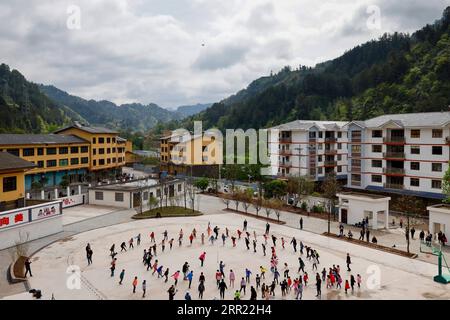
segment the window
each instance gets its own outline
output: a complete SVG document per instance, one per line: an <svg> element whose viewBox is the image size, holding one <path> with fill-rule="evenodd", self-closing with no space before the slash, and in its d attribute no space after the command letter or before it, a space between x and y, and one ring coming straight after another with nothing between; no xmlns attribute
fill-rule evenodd
<svg viewBox="0 0 450 320"><path fill-rule="evenodd" d="M322 150L323 146L322 144L318 144L318 150ZM121 153L123 152L120 150ZM121 148L120 148L121 149Z"/></svg>
<svg viewBox="0 0 450 320"><path fill-rule="evenodd" d="M181 192L182 190L182 185L180 184L178 184L178 192Z"/></svg>
<svg viewBox="0 0 450 320"><path fill-rule="evenodd" d="M318 133L319 138L322 138L323 137L323 133L321 132Z"/></svg>
<svg viewBox="0 0 450 320"><path fill-rule="evenodd" d="M68 166L68 159L60 159L59 162L59 166Z"/></svg>
<svg viewBox="0 0 450 320"><path fill-rule="evenodd" d="M318 174L322 174L323 170L323 168L321 167L319 168L318 169Z"/></svg>
<svg viewBox="0 0 450 320"><path fill-rule="evenodd" d="M372 152L375 153L381 153L382 151L382 145L372 145Z"/></svg>
<svg viewBox="0 0 450 320"><path fill-rule="evenodd" d="M3 178L3 192L8 192L17 190L17 177L13 176L14 177L7 177Z"/></svg>
<svg viewBox="0 0 450 320"><path fill-rule="evenodd" d="M93 144L96 144L96 138L93 138L92 141Z"/></svg>
<svg viewBox="0 0 450 320"><path fill-rule="evenodd" d="M96 166L96 160L93 160L93 166Z"/></svg>
<svg viewBox="0 0 450 320"><path fill-rule="evenodd" d="M47 160L46 165L46 167L56 167L57 165L57 161L55 160Z"/></svg>
<svg viewBox="0 0 450 320"><path fill-rule="evenodd" d="M104 165L105 164L105 160L103 159L99 159L99 165Z"/></svg>
<svg viewBox="0 0 450 320"><path fill-rule="evenodd" d="M44 148L37 148L37 155L42 156L40 155L44 155Z"/></svg>
<svg viewBox="0 0 450 320"><path fill-rule="evenodd" d="M44 166L44 161L37 161L37 164L38 168L43 168Z"/></svg>
<svg viewBox="0 0 450 320"><path fill-rule="evenodd" d="M115 193L115 201L118 202L123 202L124 200L124 193Z"/></svg>
<svg viewBox="0 0 450 320"><path fill-rule="evenodd" d="M111 143L111 138L108 137L107 139L107 143Z"/></svg>
<svg viewBox="0 0 450 320"><path fill-rule="evenodd" d="M77 158L71 158L70 163L72 165L78 165L79 163L79 159Z"/></svg>
<svg viewBox="0 0 450 320"><path fill-rule="evenodd" d="M361 184L361 175L357 174L352 174L351 177L351 184L356 186L360 186Z"/></svg>
<svg viewBox="0 0 450 320"><path fill-rule="evenodd" d="M112 149L113 154L114 153L116 153L116 148L114 146Z"/></svg>
<svg viewBox="0 0 450 320"><path fill-rule="evenodd" d="M97 153L97 149L94 148L93 151L93 155L96 155Z"/></svg>
<svg viewBox="0 0 450 320"><path fill-rule="evenodd" d="M443 134L443 133L442 129L432 129L432 137L435 138L442 138Z"/></svg>
<svg viewBox="0 0 450 320"><path fill-rule="evenodd" d="M381 138L382 136L382 130L373 130L372 133L372 137L375 138Z"/></svg>
<svg viewBox="0 0 450 320"><path fill-rule="evenodd" d="M351 148L352 155L354 153L361 153L361 145L352 145Z"/></svg>
<svg viewBox="0 0 450 320"><path fill-rule="evenodd" d="M342 160L342 155L340 154L337 155L337 160L340 161Z"/></svg>
<svg viewBox="0 0 450 320"><path fill-rule="evenodd" d="M56 148L47 148L46 150L46 154L49 155L55 155L57 152Z"/></svg>
<svg viewBox="0 0 450 320"><path fill-rule="evenodd" d="M114 143L116 143L116 138L114 136L112 139L113 144Z"/></svg>
<svg viewBox="0 0 450 320"><path fill-rule="evenodd" d="M442 188L442 184L441 180L432 180L431 183L431 187L434 189L440 189Z"/></svg>
<svg viewBox="0 0 450 320"><path fill-rule="evenodd" d="M109 157L107 160L107 164L110 164L111 163L111 159Z"/></svg>
<svg viewBox="0 0 450 320"><path fill-rule="evenodd" d="M96 191L95 194L95 199L98 200L103 200L103 192L100 192Z"/></svg>
<svg viewBox="0 0 450 320"><path fill-rule="evenodd" d="M432 171L435 172L442 172L442 163L432 163Z"/></svg>
<svg viewBox="0 0 450 320"><path fill-rule="evenodd" d="M79 147L71 147L70 152L73 154L79 153Z"/></svg>
<svg viewBox="0 0 450 320"><path fill-rule="evenodd" d="M419 179L417 178L410 178L410 186L412 186L419 187L420 185Z"/></svg>
<svg viewBox="0 0 450 320"><path fill-rule="evenodd" d="M432 146L432 154L435 155L442 155L442 146Z"/></svg>
<svg viewBox="0 0 450 320"><path fill-rule="evenodd" d="M103 144L105 141L106 140L102 137L98 139L99 144Z"/></svg>
<svg viewBox="0 0 450 320"><path fill-rule="evenodd" d="M60 147L59 150L59 154L68 154L68 147Z"/></svg>
<svg viewBox="0 0 450 320"><path fill-rule="evenodd" d="M420 170L420 163L418 162L411 162L410 165L410 169L413 170Z"/></svg>
<svg viewBox="0 0 450 320"><path fill-rule="evenodd" d="M342 138L342 132L337 132L337 136L338 138Z"/></svg>
<svg viewBox="0 0 450 320"><path fill-rule="evenodd" d="M81 160L82 165L83 164L87 164L89 159L88 157L82 157Z"/></svg>
<svg viewBox="0 0 450 320"><path fill-rule="evenodd" d="M410 149L411 154L420 154L420 146L411 146Z"/></svg>
<svg viewBox="0 0 450 320"><path fill-rule="evenodd" d="M24 157L29 156L34 156L34 148L24 148L23 151L23 155Z"/></svg>
<svg viewBox="0 0 450 320"><path fill-rule="evenodd" d="M7 149L7 152L18 157L20 156L20 150L18 149Z"/></svg>
<svg viewBox="0 0 450 320"><path fill-rule="evenodd" d="M337 146L337 147L339 150L342 149L342 143L338 143Z"/></svg>
<svg viewBox="0 0 450 320"><path fill-rule="evenodd" d="M372 167L377 168L381 168L382 166L382 160L372 160Z"/></svg>
<svg viewBox="0 0 450 320"><path fill-rule="evenodd" d="M337 172L342 172L342 166L337 166Z"/></svg>
<svg viewBox="0 0 450 320"><path fill-rule="evenodd" d="M351 162L351 166L354 167L361 167L361 160L357 159L352 159Z"/></svg>
<svg viewBox="0 0 450 320"><path fill-rule="evenodd" d="M88 147L86 146L82 146L81 149L81 153L87 153L88 151Z"/></svg>
<svg viewBox="0 0 450 320"><path fill-rule="evenodd" d="M99 154L105 154L105 149L104 148L100 148L99 150Z"/></svg>
<svg viewBox="0 0 450 320"><path fill-rule="evenodd" d="M318 157L318 162L322 162L322 157L320 154Z"/></svg>
<svg viewBox="0 0 450 320"><path fill-rule="evenodd" d="M420 138L420 130L418 129L415 129L411 130L411 138Z"/></svg>
<svg viewBox="0 0 450 320"><path fill-rule="evenodd" d="M111 152L111 148L107 148L107 154L110 154Z"/></svg>
<svg viewBox="0 0 450 320"><path fill-rule="evenodd" d="M116 158L112 158L112 163L116 163Z"/></svg>
<svg viewBox="0 0 450 320"><path fill-rule="evenodd" d="M375 183L381 183L382 181L382 176L380 175L371 175L371 181Z"/></svg>

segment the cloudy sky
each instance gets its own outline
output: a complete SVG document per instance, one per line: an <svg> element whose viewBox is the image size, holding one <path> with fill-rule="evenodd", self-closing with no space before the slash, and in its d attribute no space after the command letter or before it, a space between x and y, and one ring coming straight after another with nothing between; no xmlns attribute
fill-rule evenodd
<svg viewBox="0 0 450 320"><path fill-rule="evenodd" d="M0 61L18 70L34 82L54 85L70 93L86 98L111 100L117 103L133 102L154 103L170 108L178 105L218 101L245 87L253 80L289 65L294 68L301 64L312 66L319 62L336 57L354 46L392 31L411 32L439 18L450 0L271 0L69 0L0 0Z"/></svg>

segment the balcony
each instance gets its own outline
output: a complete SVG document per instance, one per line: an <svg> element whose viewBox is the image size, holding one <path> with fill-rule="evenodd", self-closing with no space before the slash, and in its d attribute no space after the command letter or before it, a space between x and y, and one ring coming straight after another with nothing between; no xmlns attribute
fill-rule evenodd
<svg viewBox="0 0 450 320"><path fill-rule="evenodd" d="M361 181L353 180L351 180L351 185L354 186L361 186Z"/></svg>
<svg viewBox="0 0 450 320"><path fill-rule="evenodd" d="M325 149L324 153L327 155L336 155L337 153L337 149Z"/></svg>
<svg viewBox="0 0 450 320"><path fill-rule="evenodd" d="M353 158L361 158L361 152L352 152L350 156Z"/></svg>
<svg viewBox="0 0 450 320"><path fill-rule="evenodd" d="M324 165L325 167L336 166L337 166L337 161L331 160L325 160Z"/></svg>
<svg viewBox="0 0 450 320"><path fill-rule="evenodd" d="M280 155L289 156L292 154L292 150L282 149L280 151Z"/></svg>
<svg viewBox="0 0 450 320"><path fill-rule="evenodd" d="M279 140L280 143L291 143L292 141L292 137L280 137Z"/></svg>
<svg viewBox="0 0 450 320"><path fill-rule="evenodd" d="M387 137L383 138L383 142L389 144L404 144L405 142L405 137L403 136L390 136L392 137Z"/></svg>
<svg viewBox="0 0 450 320"><path fill-rule="evenodd" d="M388 174L399 175L403 175L405 174L405 170L406 169L402 168L386 167L388 168L383 168L383 173Z"/></svg>
<svg viewBox="0 0 450 320"><path fill-rule="evenodd" d="M405 159L405 153L403 152L386 152L384 153L383 154L383 158L390 159Z"/></svg>
<svg viewBox="0 0 450 320"><path fill-rule="evenodd" d="M337 142L337 138L335 137L326 137L325 139L325 143L335 143Z"/></svg>
<svg viewBox="0 0 450 320"><path fill-rule="evenodd" d="M362 139L361 141L361 137L352 137L349 143L361 143Z"/></svg>
<svg viewBox="0 0 450 320"><path fill-rule="evenodd" d="M400 190L404 189L404 188L403 184L391 183L384 183L383 187L387 189L396 189Z"/></svg>
<svg viewBox="0 0 450 320"><path fill-rule="evenodd" d="M284 168L289 167L293 166L292 165L292 162L290 161L283 161L285 162L280 162L279 166L282 167L286 167Z"/></svg>

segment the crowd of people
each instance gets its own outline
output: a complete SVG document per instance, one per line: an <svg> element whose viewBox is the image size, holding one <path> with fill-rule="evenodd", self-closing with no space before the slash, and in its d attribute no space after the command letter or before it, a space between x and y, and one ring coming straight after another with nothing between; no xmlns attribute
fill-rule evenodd
<svg viewBox="0 0 450 320"><path fill-rule="evenodd" d="M144 248L141 262L146 271L151 272L151 276L164 283L171 281L170 287L167 291L169 299L173 300L177 294L181 280L187 284L187 289L184 295L184 299L189 300L193 299L191 293L194 276L198 273L198 280L196 284L198 299L202 299L207 285L212 285L212 281L207 283L206 276L214 277L218 298L225 299L227 290L232 290L232 297L236 300L243 299L249 293L249 300L264 299L270 299L280 295L284 298L302 299L304 290L311 286L315 287L315 296L320 299L322 294L322 287L325 286L327 290L342 290L347 294L355 290L355 286L360 290L362 281L361 274L351 274L351 256L347 254L345 262L347 266L347 270L343 272L339 264L326 267L321 265L319 252L314 248L293 237L288 240L281 236L279 242L277 235L270 232L270 224L266 223L265 232L258 236L255 229L251 234L248 228L248 221L244 220L242 230L238 229L234 232L225 227L221 235L219 225L212 228L209 222L204 233L199 234L195 228L188 234L189 246L197 241L206 248L200 252L198 257L199 261L195 268L199 271L194 271L192 265L186 260L178 270L170 270L169 266L163 265L158 258L158 253L163 254L168 250L172 252L174 239L169 237L169 232L165 230L157 242L154 231L149 232L149 246ZM219 261L215 275L206 275L202 270L205 265L208 248L205 244L205 237L213 246L220 236L221 242L217 245L226 246L229 242L232 249L236 248L239 242L245 244L244 250L260 254L264 257L268 256L266 266L261 265L256 271L246 267L240 280L233 268L227 270L225 261ZM120 243L120 254L125 254L130 250L140 247L141 243L141 233L127 240ZM143 299L147 296L147 279L140 280L136 275L131 275L131 292L135 295L140 284ZM292 270L286 261L280 265L280 251L288 251L298 256L298 268ZM114 279L119 254L116 250L116 245L112 244L109 250L110 262L110 276ZM86 256L88 265L92 264L93 251L90 244L86 245ZM122 268L119 277L118 285L123 285L127 274L126 269ZM182 248L184 239L184 232L182 228L178 234L178 246ZM286 249L287 245L291 246L292 250Z"/></svg>

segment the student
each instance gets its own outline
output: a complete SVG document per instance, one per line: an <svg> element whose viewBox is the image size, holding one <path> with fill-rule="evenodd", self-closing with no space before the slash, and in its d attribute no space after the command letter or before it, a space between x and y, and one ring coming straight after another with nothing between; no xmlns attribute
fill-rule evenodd
<svg viewBox="0 0 450 320"><path fill-rule="evenodd" d="M203 252L199 257L199 259L201 263L201 267L203 267L206 255L206 252Z"/></svg>
<svg viewBox="0 0 450 320"><path fill-rule="evenodd" d="M297 251L297 241L295 237L293 237L290 243L291 244L292 244L295 254Z"/></svg>
<svg viewBox="0 0 450 320"><path fill-rule="evenodd" d="M298 272L303 271L301 272L305 273L304 266L305 268L305 264L301 257L298 258L299 263L299 267Z"/></svg>
<svg viewBox="0 0 450 320"><path fill-rule="evenodd" d="M193 271L191 270L187 276L188 277L186 277L189 282L188 288L191 289L191 285L193 277Z"/></svg>
<svg viewBox="0 0 450 320"><path fill-rule="evenodd" d="M166 268L165 273L164 271L165 283L169 282L168 281L169 271L169 268Z"/></svg>
<svg viewBox="0 0 450 320"><path fill-rule="evenodd" d="M180 271L178 270L170 277L173 277L175 282L174 283L175 287L177 285L179 276L180 275Z"/></svg>
<svg viewBox="0 0 450 320"><path fill-rule="evenodd" d="M243 231L246 231L247 229L247 220L245 219L243 223Z"/></svg>
<svg viewBox="0 0 450 320"><path fill-rule="evenodd" d="M347 294L347 292L350 288L350 285L348 280L345 280L345 294Z"/></svg>
<svg viewBox="0 0 450 320"><path fill-rule="evenodd" d="M120 279L119 283L121 286L125 275L125 269L122 269L121 274L120 272L119 279Z"/></svg>
<svg viewBox="0 0 450 320"><path fill-rule="evenodd" d="M134 244L134 240L132 237L129 241L129 249L133 248L134 250L134 245L133 242Z"/></svg>
<svg viewBox="0 0 450 320"><path fill-rule="evenodd" d="M351 271L350 266L351 263L351 259L349 253L347 253L346 260L347 267L347 271Z"/></svg>
<svg viewBox="0 0 450 320"><path fill-rule="evenodd" d="M257 290L260 286L260 284L261 278L259 274L257 274L255 278L256 284L256 285Z"/></svg>
<svg viewBox="0 0 450 320"><path fill-rule="evenodd" d="M127 251L126 247L126 243L124 242L122 242L120 248L121 246L121 252L124 251L126 252Z"/></svg>
<svg viewBox="0 0 450 320"><path fill-rule="evenodd" d="M236 247L236 237L232 236L231 238L232 242L232 246L235 247Z"/></svg>
<svg viewBox="0 0 450 320"><path fill-rule="evenodd" d="M141 242L141 234L139 233L136 238L137 238L137 245L139 246Z"/></svg>
<svg viewBox="0 0 450 320"><path fill-rule="evenodd" d="M204 281L200 281L198 288L199 296L198 295L199 299L203 299L203 294L205 290Z"/></svg>
<svg viewBox="0 0 450 320"><path fill-rule="evenodd" d="M354 291L354 286L356 282L355 277L352 275L351 274L350 281L351 288L352 290L352 294Z"/></svg>
<svg viewBox="0 0 450 320"><path fill-rule="evenodd" d="M245 242L247 250L251 249L250 248L249 246L250 242L247 236L245 239Z"/></svg>
<svg viewBox="0 0 450 320"><path fill-rule="evenodd" d="M303 289L303 285L301 281L299 281L297 287L297 291L296 300L300 300L302 299Z"/></svg>
<svg viewBox="0 0 450 320"><path fill-rule="evenodd" d="M182 267L183 278L185 281L187 277L187 273L189 269L189 265L188 262L185 262Z"/></svg>
<svg viewBox="0 0 450 320"><path fill-rule="evenodd" d="M192 298L189 292L187 291L185 295L185 300L192 300Z"/></svg>
<svg viewBox="0 0 450 320"><path fill-rule="evenodd" d="M223 242L223 246L225 246L226 237L224 233L223 232L221 237Z"/></svg>
<svg viewBox="0 0 450 320"><path fill-rule="evenodd" d="M357 284L359 290L361 286L362 279L360 274L357 274Z"/></svg>
<svg viewBox="0 0 450 320"><path fill-rule="evenodd" d="M257 292L253 286L251 286L251 293L250 300L257 300Z"/></svg>
<svg viewBox="0 0 450 320"><path fill-rule="evenodd" d="M240 288L239 292L242 292L243 289L244 292L244 296L246 293L246 282L243 276L240 283Z"/></svg>
<svg viewBox="0 0 450 320"><path fill-rule="evenodd" d="M219 270L223 278L225 278L225 276L224 269L225 265L222 260L221 262L220 260L219 266Z"/></svg>
<svg viewBox="0 0 450 320"><path fill-rule="evenodd" d="M142 284L142 288L143 292L142 298L145 298L146 290L146 280L143 280Z"/></svg>
<svg viewBox="0 0 450 320"><path fill-rule="evenodd" d="M253 241L253 245L254 253L258 252L256 251L257 241L255 238Z"/></svg>
<svg viewBox="0 0 450 320"><path fill-rule="evenodd" d="M201 235L201 244L204 245L205 235L203 232Z"/></svg>
<svg viewBox="0 0 450 320"><path fill-rule="evenodd" d="M246 268L245 270L246 278L246 282L250 283L250 277L252 273L249 269Z"/></svg>
<svg viewBox="0 0 450 320"><path fill-rule="evenodd" d="M285 249L285 241L284 237L281 237L282 247L282 249Z"/></svg>
<svg viewBox="0 0 450 320"><path fill-rule="evenodd" d="M194 237L192 233L191 233L189 237L190 245L192 246L193 241Z"/></svg>
<svg viewBox="0 0 450 320"><path fill-rule="evenodd" d="M222 279L220 283L219 284L220 298L223 300L225 297L225 291L227 288L227 286L223 279Z"/></svg>
<svg viewBox="0 0 450 320"><path fill-rule="evenodd" d="M162 265L157 268L157 273L158 277L157 277L158 279L163 277L163 272L162 274L163 267Z"/></svg>
<svg viewBox="0 0 450 320"><path fill-rule="evenodd" d="M116 265L117 258L114 258L111 263L111 268L110 266L111 273L111 277L114 277L114 273Z"/></svg>
<svg viewBox="0 0 450 320"><path fill-rule="evenodd" d="M233 271L234 270L230 270L229 278L230 280L230 288L234 288L235 274Z"/></svg>
<svg viewBox="0 0 450 320"><path fill-rule="evenodd" d="M267 270L267 269L261 266L260 265L261 278L265 280L265 274Z"/></svg>
<svg viewBox="0 0 450 320"><path fill-rule="evenodd" d="M88 265L92 264L92 261L93 251L89 245L89 248L87 248L87 259Z"/></svg>
<svg viewBox="0 0 450 320"><path fill-rule="evenodd" d="M110 248L110 253L111 257L114 255L115 251L115 244L113 244Z"/></svg>
<svg viewBox="0 0 450 320"><path fill-rule="evenodd" d="M270 225L267 221L266 226L265 233L268 234L269 234L270 229Z"/></svg>
<svg viewBox="0 0 450 320"><path fill-rule="evenodd" d="M169 241L169 245L171 251L172 249L174 240L172 237Z"/></svg>
<svg viewBox="0 0 450 320"><path fill-rule="evenodd" d="M299 224L300 222L300 230L304 229L303 228L303 219L301 216L300 220Z"/></svg>
<svg viewBox="0 0 450 320"><path fill-rule="evenodd" d="M168 289L167 293L168 291L169 296L169 300L174 300L174 297L177 292L177 290L176 290L174 285L173 285Z"/></svg>
<svg viewBox="0 0 450 320"><path fill-rule="evenodd" d="M316 290L317 292L316 297L321 297L321 285L322 281L320 276L319 273L316 273Z"/></svg>
<svg viewBox="0 0 450 320"><path fill-rule="evenodd" d="M136 291L136 288L138 284L138 278L139 277L135 276L133 282L132 281L133 291L133 295Z"/></svg>
<svg viewBox="0 0 450 320"><path fill-rule="evenodd" d="M266 246L263 242L261 245L262 245L263 253L264 256L266 256Z"/></svg>
<svg viewBox="0 0 450 320"><path fill-rule="evenodd" d="M234 300L240 300L240 292L237 290L236 289L234 296Z"/></svg>

